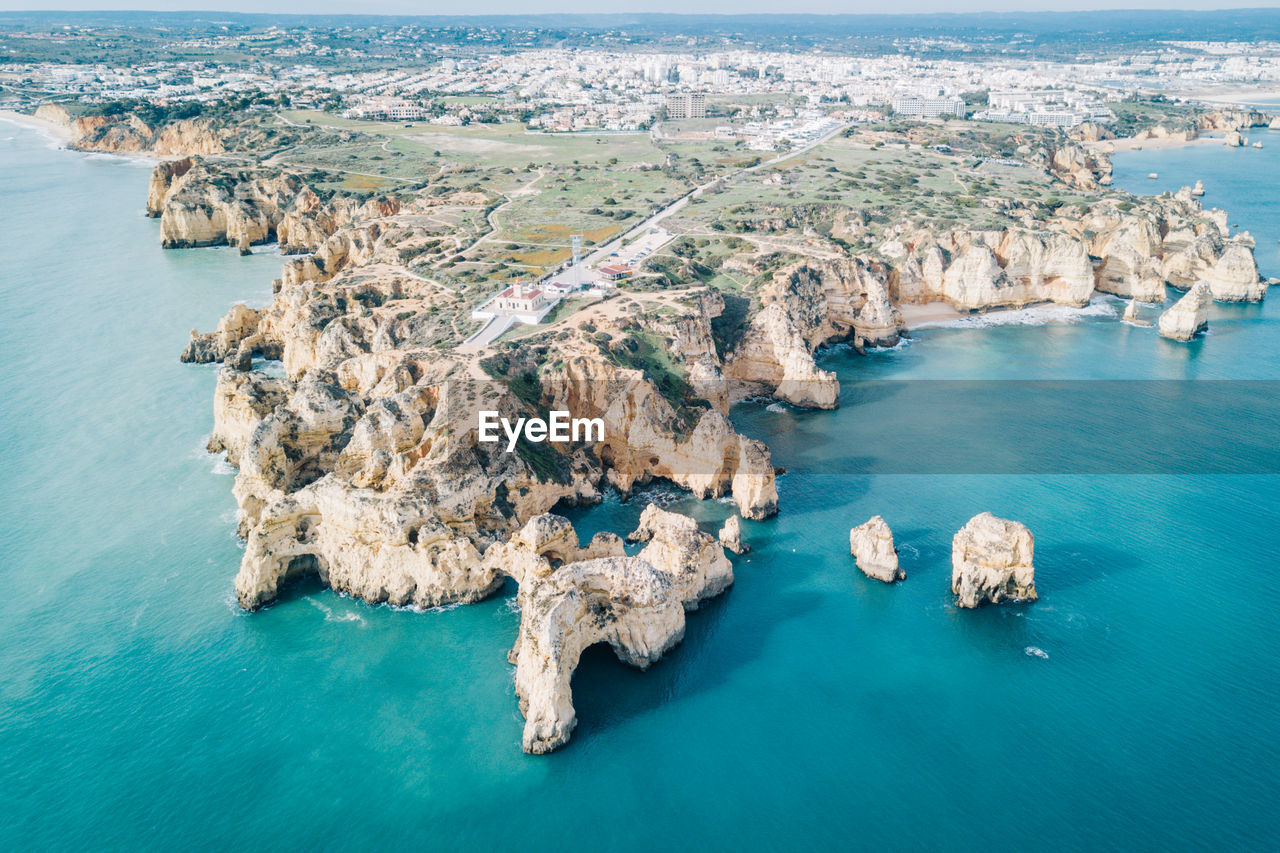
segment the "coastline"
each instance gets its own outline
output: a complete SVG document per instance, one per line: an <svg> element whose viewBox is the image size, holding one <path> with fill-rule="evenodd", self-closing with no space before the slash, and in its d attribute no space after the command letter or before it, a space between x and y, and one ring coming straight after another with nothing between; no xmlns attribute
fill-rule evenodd
<svg viewBox="0 0 1280 853"><path fill-rule="evenodd" d="M0 110L0 122L5 122L37 132L61 149L91 155L119 158L142 165L152 166L161 161L161 157L149 153L128 151L128 152L72 148L71 144L77 139L70 127L30 115L10 110Z"/></svg>
<svg viewBox="0 0 1280 853"><path fill-rule="evenodd" d="M74 135L69 127L28 114L10 110L0 110L0 120L29 127L41 131L64 144L68 144L74 140Z"/></svg>
<svg viewBox="0 0 1280 853"><path fill-rule="evenodd" d="M1117 151L1133 151L1147 149L1179 148L1213 144L1222 144L1224 136L1205 134L1189 140L1175 137L1156 137L1141 139L1130 137L1083 143L1084 147L1090 150Z"/></svg>
<svg viewBox="0 0 1280 853"><path fill-rule="evenodd" d="M1089 318L1120 319L1115 306L1124 300L1110 294L1098 292L1094 295L1086 305L1078 307L1049 303L1040 303L1019 307L999 307L976 313L962 312L945 303L937 302L920 305L899 305L898 308L908 332L926 329L948 329L985 328L1010 325L1031 326L1045 326L1079 323Z"/></svg>

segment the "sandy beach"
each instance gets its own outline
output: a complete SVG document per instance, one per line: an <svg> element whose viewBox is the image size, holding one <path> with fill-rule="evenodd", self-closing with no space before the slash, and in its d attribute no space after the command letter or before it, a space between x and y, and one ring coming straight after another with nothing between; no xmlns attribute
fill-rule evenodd
<svg viewBox="0 0 1280 853"><path fill-rule="evenodd" d="M9 110L0 110L0 120L24 125L45 131L64 143L72 141L73 135L70 129L66 126L30 115Z"/></svg>
<svg viewBox="0 0 1280 853"><path fill-rule="evenodd" d="M934 302L923 304L900 304L898 307L903 319L904 323L908 329L924 324L933 324L949 322L967 316L946 303L940 302Z"/></svg>
<svg viewBox="0 0 1280 853"><path fill-rule="evenodd" d="M1259 107L1269 110L1273 110L1280 105L1280 89L1272 85L1221 85L1189 90L1184 92L1173 92L1172 94L1216 105L1247 107Z"/></svg>
<svg viewBox="0 0 1280 853"><path fill-rule="evenodd" d="M1124 138L1085 143L1085 147L1095 150L1101 149L1105 150L1126 151L1148 149L1176 148L1200 145L1223 144L1223 134L1215 135L1202 135L1194 139L1188 140L1176 137L1159 137L1142 139L1132 138Z"/></svg>

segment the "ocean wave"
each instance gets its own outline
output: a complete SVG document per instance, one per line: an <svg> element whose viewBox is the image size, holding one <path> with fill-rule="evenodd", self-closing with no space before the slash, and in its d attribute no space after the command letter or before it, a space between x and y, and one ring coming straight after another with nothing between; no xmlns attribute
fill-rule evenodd
<svg viewBox="0 0 1280 853"><path fill-rule="evenodd" d="M645 504L653 504L659 507L664 508L691 496L688 492L674 490L658 487L636 495Z"/></svg>
<svg viewBox="0 0 1280 853"><path fill-rule="evenodd" d="M765 410L776 413L785 413L790 410L787 405L779 401L771 403L765 407Z"/></svg>
<svg viewBox="0 0 1280 853"><path fill-rule="evenodd" d="M364 617L358 613L352 611L336 612L330 607L314 597L309 596L305 600L314 607L324 614L324 621L329 622L356 622L364 625Z"/></svg>
<svg viewBox="0 0 1280 853"><path fill-rule="evenodd" d="M1106 318L1113 319L1120 316L1116 301L1109 297L1094 296L1088 305L1078 308L1060 305L1042 305L1019 309L1005 309L951 319L925 322L915 325L915 329L934 328L989 328L1003 326L1035 326L1076 324L1092 319Z"/></svg>
<svg viewBox="0 0 1280 853"><path fill-rule="evenodd" d="M221 451L217 453L210 453L206 450L203 454L212 461L211 472L216 475L223 476L233 476L237 473L237 469L229 463L226 451Z"/></svg>

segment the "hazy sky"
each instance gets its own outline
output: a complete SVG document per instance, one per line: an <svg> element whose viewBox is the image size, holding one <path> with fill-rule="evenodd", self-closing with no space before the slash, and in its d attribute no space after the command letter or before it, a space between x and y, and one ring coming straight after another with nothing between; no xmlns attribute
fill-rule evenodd
<svg viewBox="0 0 1280 853"><path fill-rule="evenodd" d="M122 9L221 10L254 12L448 15L471 14L603 13L608 12L731 13L910 13L929 12L1075 10L1112 9L1230 9L1280 6L1280 0L1075 0L871 0L673 0L632 0L626 3L605 4L595 0L178 0L171 2L143 0L0 0L0 10Z"/></svg>

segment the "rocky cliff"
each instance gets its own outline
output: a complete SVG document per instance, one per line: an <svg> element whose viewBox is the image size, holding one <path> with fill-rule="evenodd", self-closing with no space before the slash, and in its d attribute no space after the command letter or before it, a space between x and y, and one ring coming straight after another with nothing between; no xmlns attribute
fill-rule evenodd
<svg viewBox="0 0 1280 853"><path fill-rule="evenodd" d="M890 301L886 266L862 258L848 257L830 261L808 260L779 269L757 295L761 306L733 351L727 355L722 374L737 383L736 394L765 393L798 406L813 408L834 408L838 403L839 385L834 374L816 367L813 354L821 347L846 340L857 346L890 346L898 342L903 320Z"/></svg>
<svg viewBox="0 0 1280 853"><path fill-rule="evenodd" d="M153 170L148 193L147 214L161 218L161 238L164 248L182 248L196 246L258 244L277 240L285 253L317 252L338 229L354 220L394 215L400 208L395 199L379 199L362 204L348 198L326 204L298 174L269 168L241 167L188 157L159 163Z"/></svg>
<svg viewBox="0 0 1280 853"><path fill-rule="evenodd" d="M1148 200L1140 206L1110 198L1094 203L1082 212L1064 212L1032 228L997 231L954 230L938 233L918 229L893 236L879 248L889 265L890 294L906 303L944 301L961 310L970 311L1044 303L1083 306L1096 291L1147 302L1163 302L1166 284L1183 290L1200 280L1209 281L1215 299L1222 301L1258 301L1266 295L1266 283L1259 276L1248 234L1229 236L1224 213L1203 210L1189 190Z"/></svg>
<svg viewBox="0 0 1280 853"><path fill-rule="evenodd" d="M61 106L47 103L36 110L36 116L68 128L72 136L70 147L81 150L125 154L143 154L163 157L220 154L226 151L227 129L213 118L182 119L153 126L134 114L74 116Z"/></svg>

